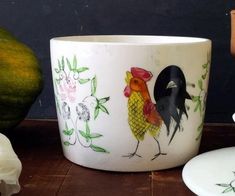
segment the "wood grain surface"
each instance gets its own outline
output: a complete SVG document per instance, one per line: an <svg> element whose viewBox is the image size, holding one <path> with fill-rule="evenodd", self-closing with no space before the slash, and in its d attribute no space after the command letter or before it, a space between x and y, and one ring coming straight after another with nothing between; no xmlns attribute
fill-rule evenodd
<svg viewBox="0 0 235 196"><path fill-rule="evenodd" d="M40 195L51 196L55 195L66 196L107 196L152 196L156 195L161 196L188 196L195 195L184 185L181 175L182 167L160 171L133 173L123 173L102 171L85 168L77 165L64 158L60 141L58 127L56 121L25 120L18 127L13 130L8 132L7 135L11 141L14 149L22 162L23 168L20 178L21 190L17 195L35 196ZM200 149L200 153L224 147L235 146L235 126L231 124L206 124L204 127L204 132Z"/></svg>

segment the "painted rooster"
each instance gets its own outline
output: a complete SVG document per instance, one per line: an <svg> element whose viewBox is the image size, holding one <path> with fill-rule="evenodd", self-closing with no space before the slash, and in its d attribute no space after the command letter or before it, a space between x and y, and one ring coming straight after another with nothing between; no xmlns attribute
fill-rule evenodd
<svg viewBox="0 0 235 196"><path fill-rule="evenodd" d="M140 141L143 141L146 132L149 132L156 142L157 142L158 152L153 158L152 161L160 155L165 155L165 153L162 153L159 142L157 138L160 132L160 129L162 125L162 119L159 114L155 106L151 100L147 85L146 83L152 78L152 73L140 68L133 67L129 73L129 70L126 74L126 81L127 85L124 91L124 95L128 98L128 121L132 132L134 136L137 140L137 144L135 149L133 153L125 156L130 158L134 156L142 157L136 153L139 146Z"/></svg>
<svg viewBox="0 0 235 196"><path fill-rule="evenodd" d="M153 95L154 93L155 105L152 101L148 90L147 83L152 77L152 73L141 68L132 67L130 73L129 70L126 74L126 83L127 85L124 91L124 95L128 98L128 119L129 125L134 136L137 140L137 145L134 152L126 156L130 158L134 156L141 156L137 154L140 141L143 141L145 135L148 131L157 143L158 149L158 153L154 156L152 160L156 158L160 155L165 155L165 153L162 153L159 142L157 139L158 136L163 123L164 123L167 129L167 135L170 136L170 126L172 121L174 120L175 124L173 132L170 139L169 144L173 139L175 135L177 130L180 130L180 124L183 113L188 117L185 105L185 99L191 99L190 95L186 92L186 83L184 75L182 71L179 67L174 65L170 65L161 71L156 80Z"/></svg>

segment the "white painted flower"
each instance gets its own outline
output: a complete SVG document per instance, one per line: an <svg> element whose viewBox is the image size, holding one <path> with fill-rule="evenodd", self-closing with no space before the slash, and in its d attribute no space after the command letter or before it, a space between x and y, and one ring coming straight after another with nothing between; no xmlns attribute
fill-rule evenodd
<svg viewBox="0 0 235 196"><path fill-rule="evenodd" d="M76 107L76 111L78 116L80 120L85 121L85 122L90 120L90 112L86 105L83 103L78 103L78 105Z"/></svg>
<svg viewBox="0 0 235 196"><path fill-rule="evenodd" d="M62 109L62 114L64 119L70 119L71 114L69 105L65 102L63 102Z"/></svg>

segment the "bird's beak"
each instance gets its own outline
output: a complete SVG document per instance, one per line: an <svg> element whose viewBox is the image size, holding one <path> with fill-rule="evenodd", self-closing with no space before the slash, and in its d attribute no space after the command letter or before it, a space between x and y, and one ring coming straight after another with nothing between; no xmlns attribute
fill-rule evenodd
<svg viewBox="0 0 235 196"><path fill-rule="evenodd" d="M177 88L178 86L177 85L174 81L170 81L167 85L166 89L173 88Z"/></svg>

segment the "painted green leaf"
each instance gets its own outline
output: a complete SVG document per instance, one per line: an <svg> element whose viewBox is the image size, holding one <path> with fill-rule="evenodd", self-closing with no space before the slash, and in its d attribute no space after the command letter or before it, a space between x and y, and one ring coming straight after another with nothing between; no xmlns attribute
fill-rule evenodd
<svg viewBox="0 0 235 196"><path fill-rule="evenodd" d="M227 193L231 191L233 191L233 187L229 187L222 192L223 193Z"/></svg>
<svg viewBox="0 0 235 196"><path fill-rule="evenodd" d="M70 142L66 141L65 141L62 143L66 146L70 146Z"/></svg>
<svg viewBox="0 0 235 196"><path fill-rule="evenodd" d="M62 66L61 68L61 64L58 58L57 60L59 69L61 70Z"/></svg>
<svg viewBox="0 0 235 196"><path fill-rule="evenodd" d="M86 121L86 135L90 135L90 129L88 123Z"/></svg>
<svg viewBox="0 0 235 196"><path fill-rule="evenodd" d="M196 138L196 142L197 141L201 138L202 135L202 131L201 131Z"/></svg>
<svg viewBox="0 0 235 196"><path fill-rule="evenodd" d="M103 104L107 102L108 100L109 102L110 97L106 97L99 99L99 102L98 100L99 104Z"/></svg>
<svg viewBox="0 0 235 196"><path fill-rule="evenodd" d="M75 55L74 54L73 63L73 70L76 70L77 66L77 59Z"/></svg>
<svg viewBox="0 0 235 196"><path fill-rule="evenodd" d="M81 78L78 80L80 84L84 84L90 81L90 79L81 79Z"/></svg>
<svg viewBox="0 0 235 196"><path fill-rule="evenodd" d="M80 130L79 129L79 133L80 133L82 137L87 138L89 137L87 135L84 131Z"/></svg>
<svg viewBox="0 0 235 196"><path fill-rule="evenodd" d="M215 184L222 187L230 187L230 184L221 183L219 184Z"/></svg>
<svg viewBox="0 0 235 196"><path fill-rule="evenodd" d="M61 70L64 70L65 65L64 58L62 55L61 64Z"/></svg>
<svg viewBox="0 0 235 196"><path fill-rule="evenodd" d="M67 57L66 60L69 70L72 71L73 69L71 64L68 59Z"/></svg>
<svg viewBox="0 0 235 196"><path fill-rule="evenodd" d="M197 102L200 98L199 96L192 96L192 100L193 102Z"/></svg>
<svg viewBox="0 0 235 196"><path fill-rule="evenodd" d="M94 113L94 119L96 119L98 117L99 113L99 107L96 107Z"/></svg>
<svg viewBox="0 0 235 196"><path fill-rule="evenodd" d="M201 100L197 101L199 102L198 107L200 114L201 116L202 112L202 105Z"/></svg>
<svg viewBox="0 0 235 196"><path fill-rule="evenodd" d="M90 69L86 67L80 67L76 69L76 72L80 73L85 71Z"/></svg>
<svg viewBox="0 0 235 196"><path fill-rule="evenodd" d="M98 152L108 153L108 151L101 147L91 144L90 146L93 151Z"/></svg>
<svg viewBox="0 0 235 196"><path fill-rule="evenodd" d="M93 97L96 93L97 84L97 80L96 76L92 79L91 84L91 94Z"/></svg>
<svg viewBox="0 0 235 196"><path fill-rule="evenodd" d="M60 73L60 70L56 68L54 69L56 73Z"/></svg>
<svg viewBox="0 0 235 196"><path fill-rule="evenodd" d="M208 63L204 64L202 66L205 70L208 66Z"/></svg>
<svg viewBox="0 0 235 196"><path fill-rule="evenodd" d="M105 106L104 106L100 104L98 106L100 110L104 112L105 113L109 114L109 113Z"/></svg>
<svg viewBox="0 0 235 196"><path fill-rule="evenodd" d="M199 108L200 106L200 101L198 101L196 106L194 110L195 113Z"/></svg>
<svg viewBox="0 0 235 196"><path fill-rule="evenodd" d="M64 68L64 58L62 56L61 61L61 63L59 59L57 59L58 65L59 70L63 70Z"/></svg>
<svg viewBox="0 0 235 196"><path fill-rule="evenodd" d="M202 123L198 126L197 131L200 132L203 128L203 123Z"/></svg>
<svg viewBox="0 0 235 196"><path fill-rule="evenodd" d="M68 136L72 135L74 131L73 127L72 129L69 129L67 123L67 121L65 124L65 129L63 131L64 134Z"/></svg>
<svg viewBox="0 0 235 196"><path fill-rule="evenodd" d="M206 73L202 75L202 79L205 80L207 75L207 73Z"/></svg>
<svg viewBox="0 0 235 196"><path fill-rule="evenodd" d="M63 132L65 135L70 136L73 134L74 130L75 129L70 129L66 130L63 130Z"/></svg>
<svg viewBox="0 0 235 196"><path fill-rule="evenodd" d="M203 83L201 79L199 80L198 81L198 85L201 91L202 89L203 91Z"/></svg>
<svg viewBox="0 0 235 196"><path fill-rule="evenodd" d="M233 187L233 191L235 194L235 187Z"/></svg>
<svg viewBox="0 0 235 196"><path fill-rule="evenodd" d="M61 79L56 79L56 82L59 83L60 83Z"/></svg>
<svg viewBox="0 0 235 196"><path fill-rule="evenodd" d="M102 137L104 135L97 133L91 133L89 136L89 138L93 139L96 138Z"/></svg>

